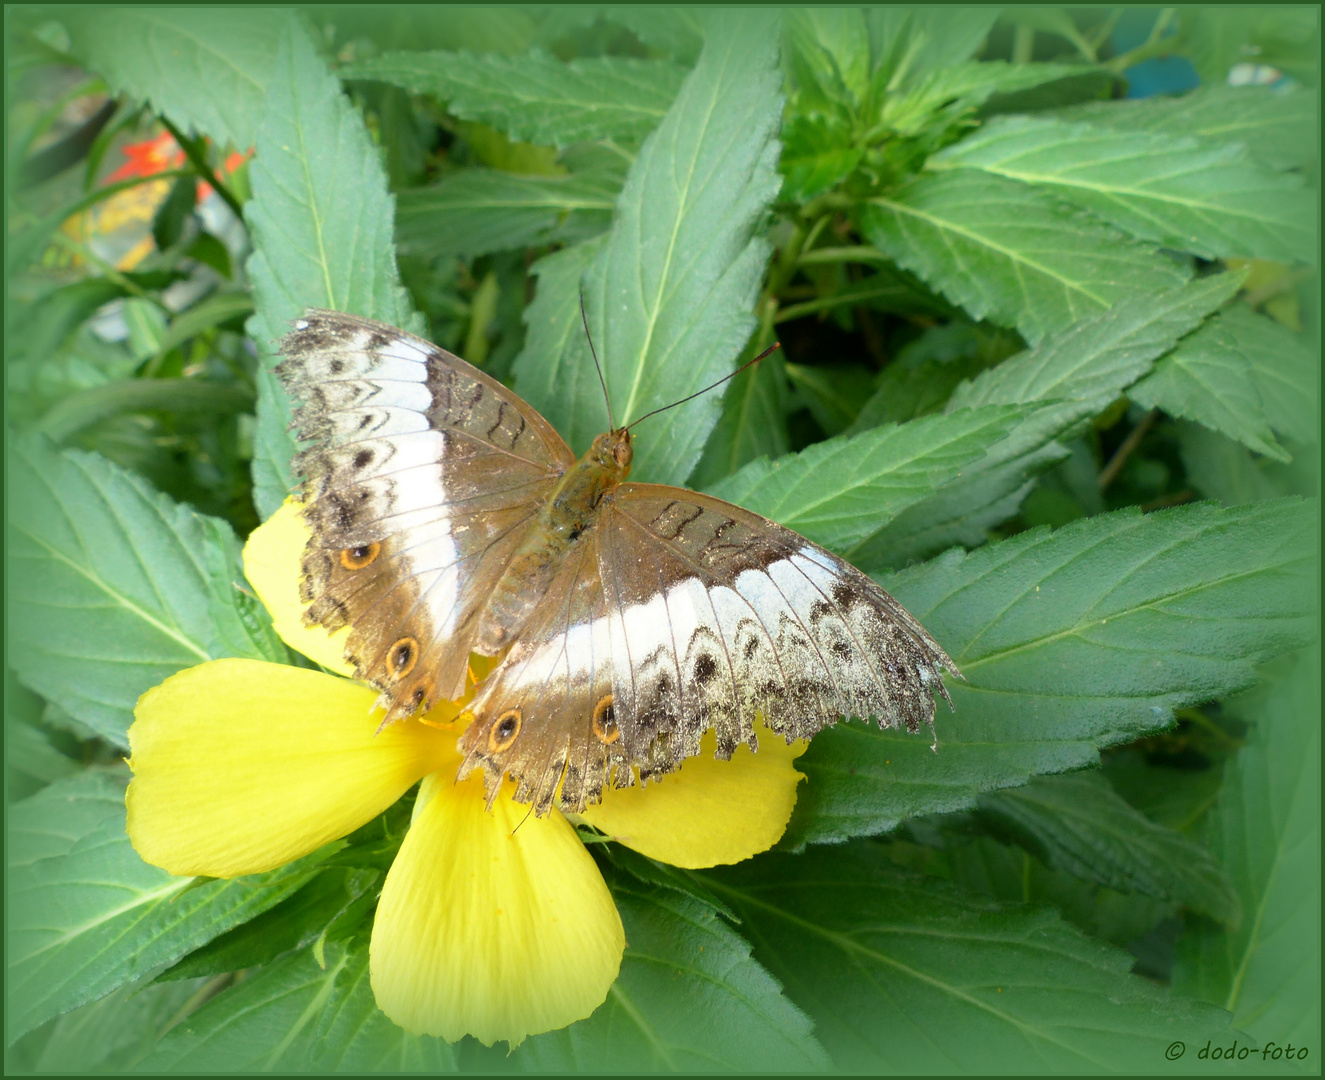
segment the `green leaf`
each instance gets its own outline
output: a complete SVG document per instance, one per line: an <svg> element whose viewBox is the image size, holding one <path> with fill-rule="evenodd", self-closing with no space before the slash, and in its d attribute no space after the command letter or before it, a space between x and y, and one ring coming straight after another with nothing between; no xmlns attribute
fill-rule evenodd
<svg viewBox="0 0 1325 1080"><path fill-rule="evenodd" d="M301 950L262 967L251 976L216 995L169 1032L140 1065L143 1070L181 1072L278 1070L291 1071L310 1058L319 1014L331 996L336 978L348 962L348 951L342 944L328 947L325 968L319 966L309 950Z"/></svg>
<svg viewBox="0 0 1325 1080"><path fill-rule="evenodd" d="M882 121L899 134L910 136L920 134L939 118L949 123L969 111L977 108L994 95L1016 93L1068 78L1078 77L1091 69L1076 65L1045 63L1010 64L1003 61L972 61L930 71L921 78L905 93L891 95L884 101Z"/></svg>
<svg viewBox="0 0 1325 1080"><path fill-rule="evenodd" d="M92 425L123 414L160 411L181 414L222 415L252 411L254 399L252 391L243 385L191 378L132 378L89 388L64 398L44 414L34 428L56 442L63 442Z"/></svg>
<svg viewBox="0 0 1325 1080"><path fill-rule="evenodd" d="M7 1064L12 1071L84 1075L131 1069L152 1047L161 1034L201 988L194 981L161 986L155 985L129 984L96 1001L73 1010L20 1038L10 1049Z"/></svg>
<svg viewBox="0 0 1325 1080"><path fill-rule="evenodd" d="M1102 772L1110 785L1121 797L1151 820L1192 838L1219 796L1225 767L1241 743L1231 732L1237 726L1213 720L1207 708L1179 712L1179 728L1157 739L1112 749L1105 754Z"/></svg>
<svg viewBox="0 0 1325 1080"><path fill-rule="evenodd" d="M239 13L223 9L193 8L103 9L84 10L66 21L77 55L89 69L101 75L111 86L149 103L186 131L191 128L242 151L253 146L275 62L278 42L289 17L284 11L256 9Z"/></svg>
<svg viewBox="0 0 1325 1080"><path fill-rule="evenodd" d="M712 17L703 53L661 125L646 140L630 170L606 247L590 270L585 289L594 341L602 360L618 424L628 422L685 397L728 373L755 325L753 309L770 246L757 233L780 183L775 168L781 111L776 63L777 21L762 13L723 11ZM650 421L636 444L634 472L641 480L681 483L691 473L721 412L721 398L708 395ZM586 418L605 423L607 413L600 405Z"/></svg>
<svg viewBox="0 0 1325 1080"><path fill-rule="evenodd" d="M1051 909L999 904L963 895L944 882L903 872L871 845L859 844L793 856L766 856L703 876L738 912L760 958L815 1021L817 1034L839 1069L874 1073L965 1072L994 1068L1011 1073L1157 1069L1167 1046L1179 1038L1194 1046L1227 1030L1228 1018L1218 1009L1173 995L1129 973L1133 958L1064 924Z"/></svg>
<svg viewBox="0 0 1325 1080"><path fill-rule="evenodd" d="M447 1072L456 1069L452 1049L439 1039L414 1037L394 1025L376 1008L368 978L368 948L334 942L325 948L325 966L320 966L311 949L296 951L264 966L213 998L167 1034L141 1065L143 1070L184 1072L249 1071L365 1071L369 1070Z"/></svg>
<svg viewBox="0 0 1325 1080"><path fill-rule="evenodd" d="M521 56L475 55L464 52L416 52L390 53L338 69L342 79L375 79L439 98L456 117L489 125L512 139L535 144L563 147L573 143L609 139L635 143L658 125L676 95L686 71L667 61L608 56L581 58L565 63L538 49Z"/></svg>
<svg viewBox="0 0 1325 1080"><path fill-rule="evenodd" d="M110 804L122 804L126 780L122 768L93 768L79 771L77 776L11 806L7 833L6 860L10 873L21 873L40 860L67 856L81 838L95 831L106 818Z"/></svg>
<svg viewBox="0 0 1325 1080"><path fill-rule="evenodd" d="M302 862L264 875L197 885L196 879L176 878L144 862L133 849L125 829L124 774L92 771L54 783L12 809L23 834L22 861L9 867L8 1025L11 1038L45 1021L162 968L221 933L276 904L308 879Z"/></svg>
<svg viewBox="0 0 1325 1080"><path fill-rule="evenodd" d="M1266 1045L1307 1042L1313 1051L1320 1034L1320 888L1319 667L1315 658L1304 653L1291 672L1228 707L1252 723L1247 739L1228 769L1222 797L1208 820L1207 838L1213 853L1230 875L1247 914L1237 932L1229 934L1208 925L1191 926L1180 941L1174 974L1175 986L1230 1009L1237 1026Z"/></svg>
<svg viewBox="0 0 1325 1080"><path fill-rule="evenodd" d="M166 316L162 309L150 301L141 297L133 296L123 302L122 309L125 325L128 332L126 342L129 351L135 359L141 361L154 354L159 350L165 334L167 325Z"/></svg>
<svg viewBox="0 0 1325 1080"><path fill-rule="evenodd" d="M9 785L6 792L8 801L16 801L27 797L53 781L80 771L78 763L58 750L52 743L46 731L36 724L22 721L7 713L6 738L6 772ZM18 690L23 688L11 675L11 682Z"/></svg>
<svg viewBox="0 0 1325 1080"><path fill-rule="evenodd" d="M310 945L365 895L380 878L379 871L332 867L319 874L291 896L251 920L224 933L188 955L157 977L158 982L217 975L267 963L284 952Z"/></svg>
<svg viewBox="0 0 1325 1080"><path fill-rule="evenodd" d="M787 201L805 202L837 185L860 163L865 150L851 145L851 131L841 123L823 115L794 115L784 130L785 147L779 163L784 180L780 197Z"/></svg>
<svg viewBox="0 0 1325 1080"><path fill-rule="evenodd" d="M597 170L563 176L520 175L481 168L469 168L458 171L435 186L400 192L397 231L402 252L429 258L452 256L471 258L485 254L589 237L607 230L622 181L619 171Z"/></svg>
<svg viewBox="0 0 1325 1080"><path fill-rule="evenodd" d="M577 455L586 451L595 436L606 429L604 422L595 419L604 413L603 392L590 350L580 307L583 277L606 244L606 236L578 243L541 259L530 268L538 281L534 300L526 308L522 317L528 327L524 347L512 366L516 390L556 428Z"/></svg>
<svg viewBox="0 0 1325 1080"><path fill-rule="evenodd" d="M370 7L325 7L314 10L325 16L324 33L334 30L336 40L369 39L383 49L463 49L482 54L491 53L515 54L526 51L539 33L539 22L531 8L464 7L443 5L417 5L378 10Z"/></svg>
<svg viewBox="0 0 1325 1080"><path fill-rule="evenodd" d="M236 542L225 542L230 533L224 522L207 519L213 530L221 534L219 540L207 543L203 550L210 579L214 586L208 607L216 638L215 650L219 655L257 658L277 663L291 663L291 653L274 628L271 615L245 578L242 563L242 550Z"/></svg>
<svg viewBox="0 0 1325 1080"><path fill-rule="evenodd" d="M113 299L126 295L126 288L120 283L98 276L62 286L41 297L34 306L28 307L25 313L29 316L9 329L12 335L9 344L10 363L31 358L42 363L62 347L73 333L101 307Z"/></svg>
<svg viewBox="0 0 1325 1080"><path fill-rule="evenodd" d="M970 170L1031 185L1057 194L1093 212L1136 237L1207 258L1235 256L1311 262L1315 257L1315 199L1299 177L1272 171L1250 160L1243 148L1233 145L1209 146L1189 137L1100 127L1039 116L994 117L977 132L929 159L928 170Z"/></svg>
<svg viewBox="0 0 1325 1080"><path fill-rule="evenodd" d="M996 8L950 8L939 5L922 7L872 7L866 10L876 86L907 87L929 72L951 67L971 59L980 49L999 16Z"/></svg>
<svg viewBox="0 0 1325 1080"><path fill-rule="evenodd" d="M723 902L696 876L684 869L665 864L640 854L623 845L615 844L608 846L601 846L598 851L605 854L614 868L618 868L645 885L680 892L689 899L696 900L726 918L729 923L738 924L739 920L734 912ZM582 839L586 839L585 834L581 832Z"/></svg>
<svg viewBox="0 0 1325 1080"><path fill-rule="evenodd" d="M1063 869L1080 878L1123 892L1137 892L1160 899L1174 900L1235 927L1242 917L1241 904L1225 873L1204 848L1168 828L1153 823L1126 803L1100 775L1079 773L1065 776L1041 777L1022 787L981 795L977 804L983 817L1051 867Z"/></svg>
<svg viewBox="0 0 1325 1080"><path fill-rule="evenodd" d="M1212 319L1156 364L1154 372L1131 388L1128 395L1138 404L1148 408L1160 408L1172 415L1195 420L1239 441L1255 451L1285 462L1291 457L1276 441L1268 424L1249 362L1220 320Z"/></svg>
<svg viewBox="0 0 1325 1080"><path fill-rule="evenodd" d="M184 256L192 259L217 271L223 277L230 280L233 276L233 267L231 254L222 241L210 233L202 232L184 249ZM241 202L246 201L248 197L247 182L247 166L243 165L230 178L232 191Z"/></svg>
<svg viewBox="0 0 1325 1080"><path fill-rule="evenodd" d="M1122 86L1121 78L1105 68L1081 66L1078 74L1071 74L1057 80L1023 90L993 95L977 113L975 118L982 120L999 114L1035 113L1047 110L1067 108L1079 104L1112 99Z"/></svg>
<svg viewBox="0 0 1325 1080"><path fill-rule="evenodd" d="M948 403L947 412L993 403L1084 402L1097 412L1149 369L1153 361L1200 324L1204 318L1234 296L1244 280L1243 274L1229 273L1208 276L1156 295L1131 298L1099 316L1081 322L1012 357L958 388Z"/></svg>
<svg viewBox="0 0 1325 1080"><path fill-rule="evenodd" d="M1136 893L1121 893L1046 866L1020 847L1007 846L987 836L964 837L954 832L943 834L943 845L934 866L909 867L948 876L964 892L1004 903L1046 905L1057 908L1062 917L1089 935L1123 948L1135 947L1143 937L1153 933L1162 920L1179 920L1180 914L1177 903L1158 900ZM900 845L894 840L885 850L895 854ZM1149 977L1167 979L1167 968ZM949 816L939 816L938 821L952 820Z"/></svg>
<svg viewBox="0 0 1325 1080"><path fill-rule="evenodd" d="M250 315L254 311L253 299L245 293L230 292L215 294L179 314L172 319L158 349L158 357L205 332Z"/></svg>
<svg viewBox="0 0 1325 1080"><path fill-rule="evenodd" d="M1037 529L965 554L959 551L878 581L922 623L956 662L967 681L948 683L956 713L940 710L935 723L936 754L927 738L850 723L819 735L796 765L810 781L801 791L784 844L826 841L888 830L909 817L970 807L976 793L1023 783L1029 776L1096 764L1099 748L1159 731L1173 723L1172 709L1218 698L1252 683L1255 664L1304 643L1312 632L1315 590L1312 581L1313 504L1292 499L1226 510L1207 504L1149 514L1129 510L1083 519L1054 532Z"/></svg>
<svg viewBox="0 0 1325 1080"><path fill-rule="evenodd" d="M1106 309L1118 300L1171 288L1182 283L1187 274L1152 247L1126 238L1122 233L1032 187L970 170L925 174L888 195L868 200L860 222L867 238L904 268L911 270L978 319L988 317L1002 325L1015 326L1032 345L1048 334Z"/></svg>
<svg viewBox="0 0 1325 1080"><path fill-rule="evenodd" d="M774 461L758 459L711 488L710 493L758 512L849 558L870 537L907 506L914 504L960 473L964 465L980 457L1018 423L1026 410L1013 406L994 406L874 428L856 435L826 440Z"/></svg>
<svg viewBox="0 0 1325 1080"><path fill-rule="evenodd" d="M688 486L702 489L714 484L743 466L762 457L778 458L790 451L790 442L786 422L789 397L784 359L776 352L733 379L723 395L723 411L705 446L703 455L687 482Z"/></svg>
<svg viewBox="0 0 1325 1080"><path fill-rule="evenodd" d="M268 658L266 653L213 619L216 606L230 604L240 547L228 524L176 504L145 481L98 456L72 451L57 452L37 441L21 441L11 448L9 475L13 512L10 523L12 662L23 681L115 745L127 748L126 734L138 696L178 670L225 654Z"/></svg>
<svg viewBox="0 0 1325 1080"><path fill-rule="evenodd" d="M559 176L566 174L567 166L559 162L556 148L512 141L494 128L479 123L460 121L455 123L455 133L464 141L477 164L500 171L522 175L545 176Z"/></svg>
<svg viewBox="0 0 1325 1080"><path fill-rule="evenodd" d="M914 341L903 347L876 379L873 391L865 401L847 433L852 434L884 423L905 421L940 410L959 385L1016 351L1020 342L1016 335L978 327L962 321L953 321L927 329Z"/></svg>
<svg viewBox="0 0 1325 1080"><path fill-rule="evenodd" d="M1053 335L956 389L948 403L947 412L989 404L1041 403L1003 442L995 444L982 460L963 470L963 477L902 514L857 553L856 563L868 570L902 565L956 543L977 544L986 539L986 530L1014 514L1039 473L1067 457L1068 451L1059 440L1070 439L1087 418L1095 416L1149 369L1154 361L1237 291L1243 279L1241 274L1222 274L1199 279L1181 288L1122 301L1110 310Z"/></svg>
<svg viewBox="0 0 1325 1080"><path fill-rule="evenodd" d="M652 887L624 877L614 882L613 891L628 938L621 971L604 1004L588 1019L563 1030L532 1037L512 1055L528 1070L561 1072L644 1071L799 1071L824 1069L830 1064L811 1034L809 1021L782 993L776 981L750 955L750 945L732 930L709 904L673 889Z"/></svg>
<svg viewBox="0 0 1325 1080"><path fill-rule="evenodd" d="M1248 363L1252 381L1270 427L1299 442L1315 442L1318 434L1318 410L1316 404L1319 364L1318 356L1305 338L1272 319L1256 313L1245 305L1234 305L1218 316L1218 320Z"/></svg>
<svg viewBox="0 0 1325 1080"><path fill-rule="evenodd" d="M185 223L192 214L197 201L197 181L192 177L184 176L175 180L166 199L161 202L152 218L152 234L154 243L159 251L165 251L178 242L182 235Z"/></svg>
<svg viewBox="0 0 1325 1080"><path fill-rule="evenodd" d="M253 465L254 497L261 518L270 517L295 485L289 466L296 442L287 430L290 417L289 401L272 373L277 345L291 322L312 305L375 318L418 333L423 327L399 281L392 247L393 209L379 155L361 121L301 27L291 21L286 26L271 66L255 159L249 168L254 195L244 207L255 251L247 263L257 309L248 330L265 359L258 372L259 394Z"/></svg>
<svg viewBox="0 0 1325 1080"><path fill-rule="evenodd" d="M417 1072L435 1073L456 1071L455 1050L441 1039L410 1034L394 1024L377 1007L370 983L368 949L359 941L350 944L348 960L336 975L332 991L318 1018L315 1044L308 1066L322 1072ZM329 946L328 968L332 960Z"/></svg>
<svg viewBox="0 0 1325 1080"><path fill-rule="evenodd" d="M804 365L787 362L785 366L786 373L803 404L827 436L839 435L853 424L862 404L871 393L874 374L870 369L857 365L827 367Z"/></svg>
<svg viewBox="0 0 1325 1080"><path fill-rule="evenodd" d="M788 9L783 20L785 44L783 49L798 86L797 105L805 111L834 113L852 108L864 97L870 76L870 57L869 38L862 10L855 8L808 7Z"/></svg>
<svg viewBox="0 0 1325 1080"><path fill-rule="evenodd" d="M1127 132L1145 132L1180 137L1189 136L1210 144L1236 143L1246 146L1253 158L1279 169L1303 167L1317 157L1318 131L1315 94L1302 87L1231 86L1216 82L1175 98L1156 96L1143 99L1087 103L1059 110L1054 115L1065 121L1082 121Z"/></svg>
<svg viewBox="0 0 1325 1080"><path fill-rule="evenodd" d="M1267 65L1309 87L1317 87L1319 80L1320 44L1320 14L1310 8L1279 7L1252 8L1260 17L1252 26L1246 45L1246 54L1260 64Z"/></svg>
<svg viewBox="0 0 1325 1080"><path fill-rule="evenodd" d="M608 8L604 13L604 17L632 31L645 45L660 50L685 65L693 64L702 47L704 32L701 9L669 8L640 5L641 6Z"/></svg>
<svg viewBox="0 0 1325 1080"><path fill-rule="evenodd" d="M1216 500L1225 506L1235 506L1273 499L1291 493L1266 472L1263 459L1256 458L1241 444L1200 424L1178 420L1175 424L1181 459L1188 483L1204 497Z"/></svg>

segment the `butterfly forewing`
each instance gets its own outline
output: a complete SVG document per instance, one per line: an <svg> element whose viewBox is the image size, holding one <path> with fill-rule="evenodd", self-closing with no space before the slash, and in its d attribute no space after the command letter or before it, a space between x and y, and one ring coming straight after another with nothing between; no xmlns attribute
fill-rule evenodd
<svg viewBox="0 0 1325 1080"><path fill-rule="evenodd" d="M346 652L358 676L383 689L389 719L462 692L468 656L483 606L556 481L574 457L552 427L510 391L459 358L391 326L335 312L310 310L280 345L285 359L276 371L296 401L295 428L314 445L296 458L295 468L304 478L305 515L313 532L303 559L302 597L309 605L304 620L334 630L351 625Z"/></svg>

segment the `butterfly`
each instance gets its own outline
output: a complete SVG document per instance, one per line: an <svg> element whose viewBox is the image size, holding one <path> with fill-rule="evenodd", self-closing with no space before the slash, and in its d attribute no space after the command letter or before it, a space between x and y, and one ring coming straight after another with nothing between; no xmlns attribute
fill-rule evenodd
<svg viewBox="0 0 1325 1080"><path fill-rule="evenodd" d="M379 689L385 725L464 693L470 653L502 658L475 689L460 742L460 780L481 769L490 806L507 774L516 781L515 798L543 816L554 804L571 813L601 799L605 786L627 787L672 772L700 751L701 736L714 729L718 759L728 759L742 743L757 751L756 719L790 743L852 715L914 732L934 718L936 691L952 706L941 670L961 677L951 659L901 605L856 568L783 526L708 495L676 487L629 481L633 438L625 425L600 435L579 460L548 422L510 389L460 358L412 334L377 321L310 308L281 343L277 375L297 403L291 428L312 444L295 457L311 534L301 561L304 622L333 631L349 626L345 655L358 677Z"/></svg>

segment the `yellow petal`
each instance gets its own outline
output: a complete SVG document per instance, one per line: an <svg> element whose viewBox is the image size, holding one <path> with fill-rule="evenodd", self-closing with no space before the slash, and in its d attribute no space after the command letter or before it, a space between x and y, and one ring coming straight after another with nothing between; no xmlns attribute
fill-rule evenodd
<svg viewBox="0 0 1325 1080"><path fill-rule="evenodd" d="M300 600L301 559L311 532L302 515L302 504L288 497L279 510L265 523L252 532L243 551L244 573L271 615L275 630L288 645L330 670L345 675L353 675L353 668L342 658L350 627L344 627L331 634L320 626L306 627L301 620L306 606Z"/></svg>
<svg viewBox="0 0 1325 1080"><path fill-rule="evenodd" d="M738 862L770 848L781 838L796 802L796 786L804 777L791 764L809 745L803 740L788 745L782 737L758 723L759 753L742 744L727 763L715 759L716 737L711 730L704 735L700 754L687 760L681 769L647 785L605 791L602 803L588 807L579 817L618 841L650 857L680 867L695 869Z"/></svg>
<svg viewBox="0 0 1325 1080"><path fill-rule="evenodd" d="M219 659L180 672L140 697L129 733L134 777L127 792L128 832L143 859L176 875L237 876L278 867L354 830L385 810L421 777L436 769L457 769L456 734L407 720L376 733L383 714L372 710L376 692L363 685L315 671L245 659Z"/></svg>
<svg viewBox="0 0 1325 1080"><path fill-rule="evenodd" d="M396 1023L412 1033L436 1035L453 1042L469 1033L487 1045L504 1040L516 1045L528 1035L560 1028L591 1014L602 1003L619 970L624 944L622 924L606 884L572 826L557 811L538 819L502 792L490 813L485 810L482 784L477 776L456 786L449 771L424 780L414 821L385 882L373 928L370 953L371 981L379 1007Z"/></svg>

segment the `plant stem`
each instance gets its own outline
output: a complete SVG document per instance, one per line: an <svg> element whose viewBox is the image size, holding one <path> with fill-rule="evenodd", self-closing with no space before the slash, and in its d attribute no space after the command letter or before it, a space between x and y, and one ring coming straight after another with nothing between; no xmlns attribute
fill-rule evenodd
<svg viewBox="0 0 1325 1080"><path fill-rule="evenodd" d="M1162 35L1172 21L1175 13L1173 8L1165 8L1160 13L1146 42L1108 61L1102 66L1118 75L1128 68L1148 59L1167 56L1172 53L1180 39L1176 36L1165 39Z"/></svg>
<svg viewBox="0 0 1325 1080"><path fill-rule="evenodd" d="M1098 485L1102 492L1111 484L1121 470L1125 462L1160 416L1159 409L1152 409L1136 425L1123 441L1099 475Z"/></svg>
<svg viewBox="0 0 1325 1080"><path fill-rule="evenodd" d="M1090 37L1090 42L1097 53L1114 30L1123 12L1123 8L1115 8L1105 20Z"/></svg>
<svg viewBox="0 0 1325 1080"><path fill-rule="evenodd" d="M770 295L775 296L788 285L797 270L800 256L808 236L812 232L817 232L819 226L817 220L807 229L804 218L795 218L793 222L793 232L786 246L782 249L770 275L766 291Z"/></svg>
<svg viewBox="0 0 1325 1080"><path fill-rule="evenodd" d="M878 249L868 245L826 247L804 252L799 259L800 265L832 264L842 262L886 262L890 261L886 255Z"/></svg>
<svg viewBox="0 0 1325 1080"><path fill-rule="evenodd" d="M95 266L105 277L136 297L149 301L168 314L169 310L159 298L146 290L98 255L90 247L57 230L53 235L53 239L67 250Z"/></svg>
<svg viewBox="0 0 1325 1080"><path fill-rule="evenodd" d="M213 188L239 219L243 220L242 206L234 195L211 168L201 148L201 140L195 141L188 138L164 116L160 116L160 121L183 151L186 157L200 176Z"/></svg>
<svg viewBox="0 0 1325 1080"><path fill-rule="evenodd" d="M874 321L869 307L864 302L854 305L853 310L858 325L866 344L867 350L878 368L885 367L887 360L882 337ZM846 274L853 287L859 287L861 283L861 269L858 264L852 263L846 266Z"/></svg>
<svg viewBox="0 0 1325 1080"><path fill-rule="evenodd" d="M1014 31L1012 58L1013 63L1023 64L1031 61L1033 55L1035 32L1034 28L1024 25L1018 25Z"/></svg>
<svg viewBox="0 0 1325 1080"><path fill-rule="evenodd" d="M867 279L860 288L833 295L788 306L782 309L777 317L776 322L781 323L844 305L854 305L878 297L897 295L899 289L894 281L882 286L870 286Z"/></svg>

